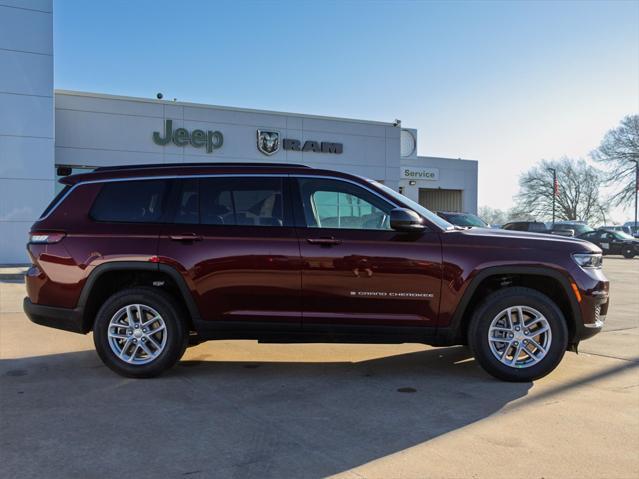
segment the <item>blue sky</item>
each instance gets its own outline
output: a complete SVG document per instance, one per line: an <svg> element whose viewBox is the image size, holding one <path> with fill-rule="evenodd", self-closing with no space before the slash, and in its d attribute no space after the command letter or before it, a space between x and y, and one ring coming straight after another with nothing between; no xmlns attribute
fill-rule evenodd
<svg viewBox="0 0 639 479"><path fill-rule="evenodd" d="M479 204L502 208L511 206L520 173L542 158L583 157L597 146L602 136L625 115L639 112L639 2L364 2L340 2L88 1L54 0L55 88L149 97L162 90L167 98L214 104L389 121L399 117L405 126L419 129L419 154L480 160Z"/></svg>

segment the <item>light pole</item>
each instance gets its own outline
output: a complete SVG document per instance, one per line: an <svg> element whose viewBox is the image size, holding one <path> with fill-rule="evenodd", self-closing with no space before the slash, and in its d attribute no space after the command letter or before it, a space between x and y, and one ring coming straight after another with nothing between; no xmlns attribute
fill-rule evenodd
<svg viewBox="0 0 639 479"><path fill-rule="evenodd" d="M636 233L638 228L637 221L638 204L637 204L639 189L639 161L632 159L628 161L635 162L635 212L633 229L633 233Z"/></svg>
<svg viewBox="0 0 639 479"><path fill-rule="evenodd" d="M555 222L555 212L556 198L558 190L558 186L557 179L556 169L552 168L547 169L553 173L553 192L552 213L552 224L554 228Z"/></svg>

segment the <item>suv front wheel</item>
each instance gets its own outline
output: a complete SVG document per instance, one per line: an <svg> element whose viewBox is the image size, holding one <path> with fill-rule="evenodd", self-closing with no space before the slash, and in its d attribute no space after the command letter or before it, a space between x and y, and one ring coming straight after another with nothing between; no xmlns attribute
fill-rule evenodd
<svg viewBox="0 0 639 479"><path fill-rule="evenodd" d="M499 379L521 382L534 380L549 374L559 364L567 348L568 336L567 326L562 312L552 300L538 291L523 287L510 287L490 294L476 309L471 320L468 333L468 342L477 360L486 371Z"/></svg>
<svg viewBox="0 0 639 479"><path fill-rule="evenodd" d="M145 378L157 376L174 365L184 353L188 340L188 330L180 314L180 309L169 294L150 288L141 287L120 291L110 296L100 309L95 320L93 334L96 351L104 363L115 372L128 377Z"/></svg>

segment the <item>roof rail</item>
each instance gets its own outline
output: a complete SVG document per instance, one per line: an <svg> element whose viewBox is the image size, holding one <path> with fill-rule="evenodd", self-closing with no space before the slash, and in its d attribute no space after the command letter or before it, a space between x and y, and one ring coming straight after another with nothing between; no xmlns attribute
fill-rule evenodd
<svg viewBox="0 0 639 479"><path fill-rule="evenodd" d="M116 166L98 167L92 171L98 172L124 170L135 169L167 168L174 167L285 167L306 168L310 168L309 166L300 164L284 163L256 163L234 162L204 162L200 163L173 163L151 164L146 164L126 165Z"/></svg>

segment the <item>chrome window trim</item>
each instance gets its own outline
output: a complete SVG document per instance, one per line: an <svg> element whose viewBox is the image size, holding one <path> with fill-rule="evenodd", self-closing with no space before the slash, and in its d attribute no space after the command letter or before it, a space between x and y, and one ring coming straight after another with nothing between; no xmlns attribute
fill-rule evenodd
<svg viewBox="0 0 639 479"><path fill-rule="evenodd" d="M237 174L222 173L214 174L172 175L150 176L122 178L109 178L81 181L73 185L58 201L49 211L47 215L39 217L37 221L42 221L51 215L77 187L90 184L113 182L136 181L161 180L184 179L188 179L218 177L271 177L294 178L309 178L328 179L340 181L353 184L362 188L368 191L396 208L404 208L366 185L350 179L337 177L328 175L308 175L293 173L264 173L260 174L252 173L235 173Z"/></svg>

